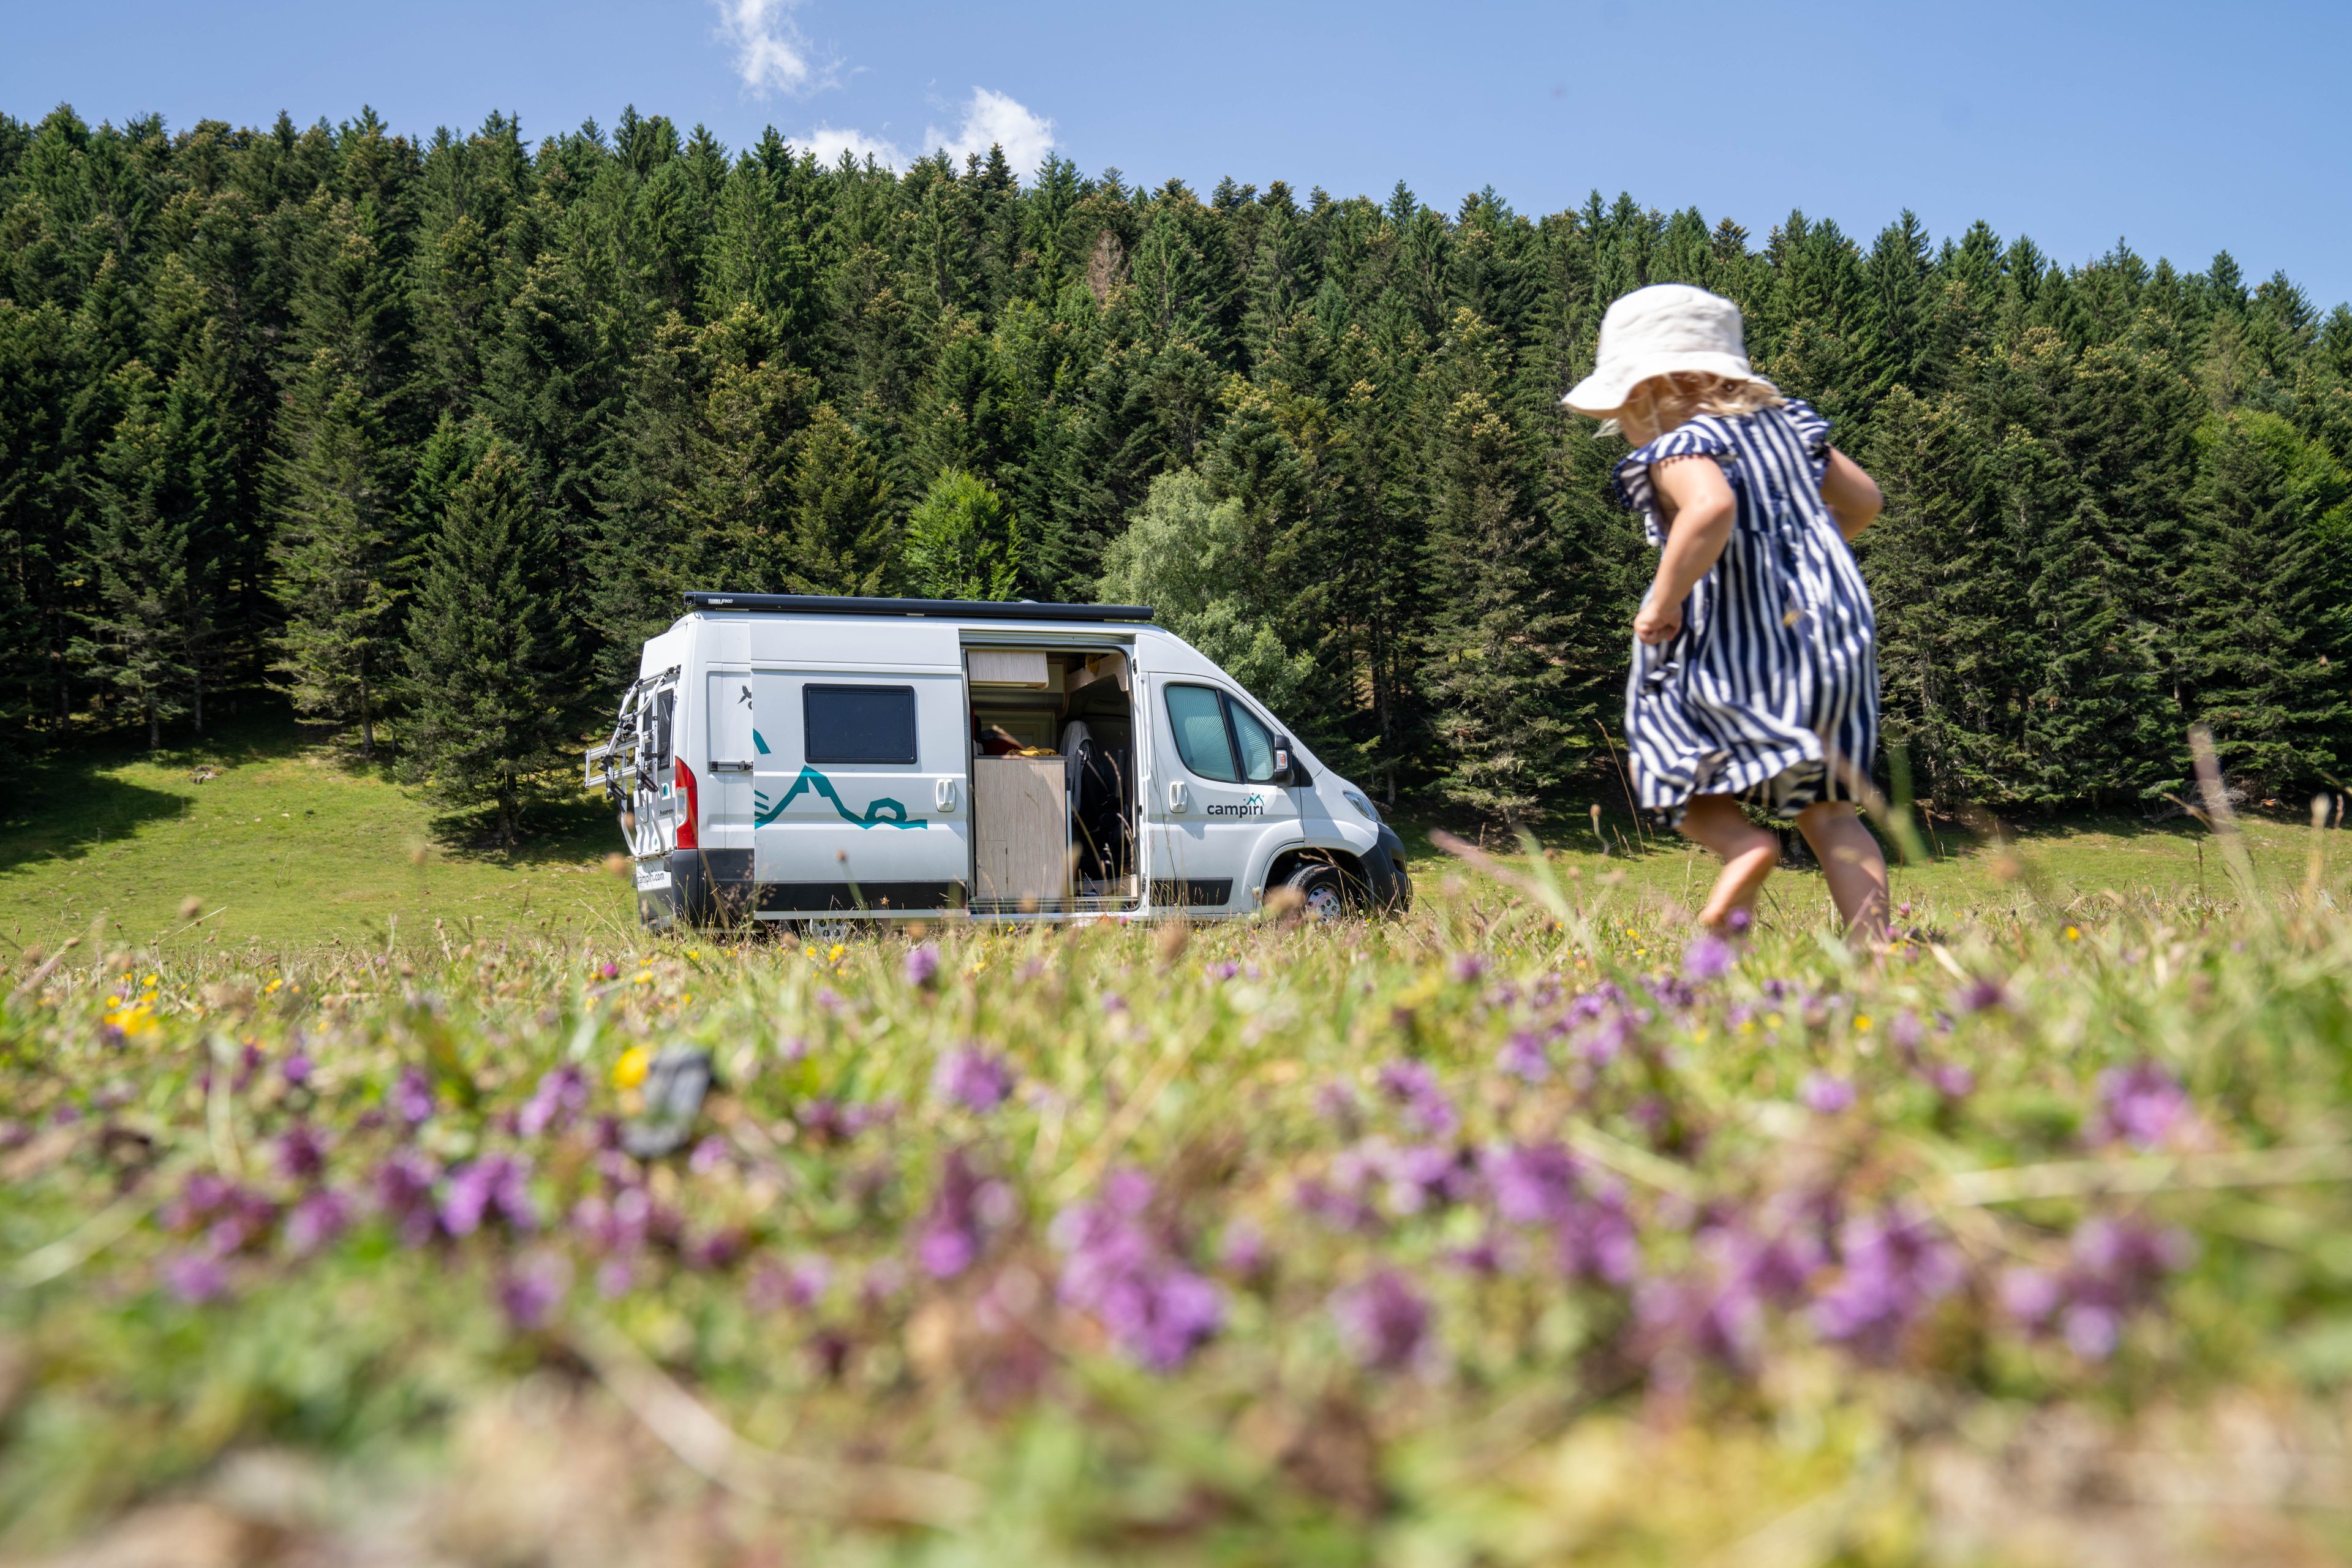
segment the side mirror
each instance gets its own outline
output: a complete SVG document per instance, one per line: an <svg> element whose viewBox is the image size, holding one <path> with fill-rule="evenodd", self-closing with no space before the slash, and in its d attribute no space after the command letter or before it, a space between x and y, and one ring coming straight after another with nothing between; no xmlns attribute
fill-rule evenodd
<svg viewBox="0 0 2352 1568"><path fill-rule="evenodd" d="M1275 739L1274 750L1275 781L1288 786L1311 785L1313 778L1304 764L1297 760L1291 741L1286 736L1279 736Z"/></svg>

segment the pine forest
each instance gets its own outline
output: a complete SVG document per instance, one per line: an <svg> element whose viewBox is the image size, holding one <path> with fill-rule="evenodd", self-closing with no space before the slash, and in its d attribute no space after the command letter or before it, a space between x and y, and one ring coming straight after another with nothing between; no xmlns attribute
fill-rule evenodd
<svg viewBox="0 0 2352 1568"><path fill-rule="evenodd" d="M2074 267L1985 222L1940 239L1906 211L1869 239L1794 212L1762 229L1618 198L1530 217L1490 188L1438 209L1401 184L1383 199L1223 183L1207 192L988 158L824 166L772 132L745 151L636 112L532 143L511 119L412 141L366 111L341 126L90 125L62 107L37 122L0 116L0 713L14 752L117 728L167 744L263 689L506 832L611 705L687 589L1140 602L1234 673L1333 763L1399 800L1496 826L1537 821L1611 788L1631 616L1653 563L1611 488L1622 445L1559 409L1612 298L1646 282L1688 280L1738 300L1760 373L1821 408L1889 502L1859 550L1879 613L1887 747L1879 775L1927 798L2010 811L2150 809L2184 787L2191 724L2210 725L2233 783L2290 805L2352 773L2352 310L2318 309L2284 275L2251 283L2225 252L2193 272L2116 247Z"/></svg>

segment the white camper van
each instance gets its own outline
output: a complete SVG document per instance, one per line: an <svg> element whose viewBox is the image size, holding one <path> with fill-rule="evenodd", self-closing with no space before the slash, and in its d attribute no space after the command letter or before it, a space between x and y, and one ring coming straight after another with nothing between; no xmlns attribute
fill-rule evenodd
<svg viewBox="0 0 2352 1568"><path fill-rule="evenodd" d="M1245 914L1286 886L1316 917L1405 906L1412 897L1402 842L1360 790L1322 766L1221 668L1133 606L689 593L686 615L648 643L607 742L587 752L586 781L616 805L633 858L641 917L653 926L788 920L829 939L861 921L957 918L1013 921Z"/></svg>

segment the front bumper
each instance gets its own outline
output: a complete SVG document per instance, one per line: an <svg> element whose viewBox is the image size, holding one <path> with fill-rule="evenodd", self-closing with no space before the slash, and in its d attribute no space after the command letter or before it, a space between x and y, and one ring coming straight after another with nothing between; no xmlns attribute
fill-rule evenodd
<svg viewBox="0 0 2352 1568"><path fill-rule="evenodd" d="M1411 908L1412 894L1402 840L1393 828L1383 823L1379 827L1379 839L1375 846L1360 857L1375 909L1401 914Z"/></svg>

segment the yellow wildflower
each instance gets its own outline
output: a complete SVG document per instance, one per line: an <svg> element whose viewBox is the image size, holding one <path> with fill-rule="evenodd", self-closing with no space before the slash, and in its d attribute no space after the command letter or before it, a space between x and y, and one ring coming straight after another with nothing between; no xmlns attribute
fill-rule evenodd
<svg viewBox="0 0 2352 1568"><path fill-rule="evenodd" d="M2078 942L2081 937L2081 932L2076 926L2070 924L2064 930L2064 937L2070 942Z"/></svg>
<svg viewBox="0 0 2352 1568"><path fill-rule="evenodd" d="M643 1083L647 1076L651 1058L651 1052L644 1046L634 1046L625 1050L616 1061L612 1072L612 1080L616 1089L635 1089Z"/></svg>
<svg viewBox="0 0 2352 1568"><path fill-rule="evenodd" d="M1872 1026L1872 1018L1867 1015L1856 1015L1853 1021L1853 1027L1857 1032L1868 1032Z"/></svg>

